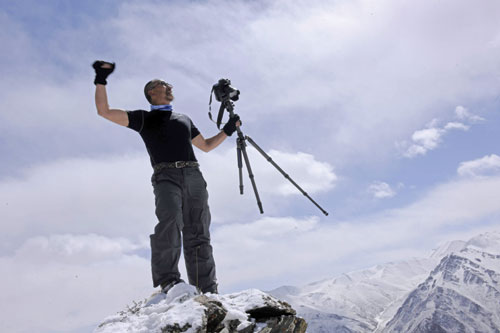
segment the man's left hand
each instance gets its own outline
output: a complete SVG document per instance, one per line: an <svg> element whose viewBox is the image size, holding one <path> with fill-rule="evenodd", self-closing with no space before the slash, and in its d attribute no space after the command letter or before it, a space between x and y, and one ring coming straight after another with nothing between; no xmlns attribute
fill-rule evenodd
<svg viewBox="0 0 500 333"><path fill-rule="evenodd" d="M231 136L236 130L236 126L237 127L241 126L241 122L239 116L236 114L234 114L234 116L228 119L230 120L224 125L223 130L226 134L227 136Z"/></svg>

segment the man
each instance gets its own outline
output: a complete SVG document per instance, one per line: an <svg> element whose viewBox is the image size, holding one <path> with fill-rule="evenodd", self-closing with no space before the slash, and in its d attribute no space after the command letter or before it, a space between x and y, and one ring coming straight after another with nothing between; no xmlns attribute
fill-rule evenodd
<svg viewBox="0 0 500 333"><path fill-rule="evenodd" d="M106 89L107 78L114 70L116 64L97 60L93 65L96 73L95 83L96 87L95 98L96 107L99 115L117 124L131 128L140 134L146 146L154 171L152 178L158 222L151 237L151 259L153 282L154 287L160 286L165 293L177 283L182 282L178 268L178 263L183 243L185 261L189 283L197 287L203 292L217 293L216 273L209 233L210 215L206 183L199 169L192 145L207 153L219 145L236 130L236 126L241 124L237 115L229 120L221 132L211 138L205 139L187 116L173 111L171 103L174 98L171 85L161 80L156 79L147 83L144 89L145 96L151 105L151 111L140 110L128 111L109 108Z"/></svg>

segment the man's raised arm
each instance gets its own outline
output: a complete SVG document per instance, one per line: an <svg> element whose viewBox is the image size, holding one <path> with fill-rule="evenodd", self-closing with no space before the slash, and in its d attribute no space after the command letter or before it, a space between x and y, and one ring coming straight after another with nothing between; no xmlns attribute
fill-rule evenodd
<svg viewBox="0 0 500 333"><path fill-rule="evenodd" d="M102 61L96 61L93 65L94 70L95 68L96 76L94 82L96 86L95 97L95 102L98 114L103 117L113 122L123 126L128 126L129 122L128 115L124 110L116 109L110 109L108 103L106 88L107 83L106 79L113 71L116 64Z"/></svg>

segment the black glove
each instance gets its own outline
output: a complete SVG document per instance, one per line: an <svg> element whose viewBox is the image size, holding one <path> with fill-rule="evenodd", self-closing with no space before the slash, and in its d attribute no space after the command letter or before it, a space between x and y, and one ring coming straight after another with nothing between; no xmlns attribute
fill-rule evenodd
<svg viewBox="0 0 500 333"><path fill-rule="evenodd" d="M95 69L96 75L94 82L94 84L99 84L106 85L107 83L106 78L114 71L115 67L115 63L111 63L99 60L93 63L92 67ZM111 65L111 68L102 68L103 64L107 64Z"/></svg>
<svg viewBox="0 0 500 333"><path fill-rule="evenodd" d="M239 117L237 114L234 114L234 116L229 118L228 122L224 125L223 130L226 134L226 135L231 136L236 130L236 122L241 119Z"/></svg>

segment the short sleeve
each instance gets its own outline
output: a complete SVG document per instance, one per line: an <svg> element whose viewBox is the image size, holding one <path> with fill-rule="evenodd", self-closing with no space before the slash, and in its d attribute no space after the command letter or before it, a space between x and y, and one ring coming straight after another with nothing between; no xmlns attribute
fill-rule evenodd
<svg viewBox="0 0 500 333"><path fill-rule="evenodd" d="M190 119L191 127L191 139L193 139L200 134L200 132L197 128Z"/></svg>
<svg viewBox="0 0 500 333"><path fill-rule="evenodd" d="M140 133L142 130L144 126L144 120L146 111L142 110L138 110L134 111L127 111L129 122L128 127Z"/></svg>

